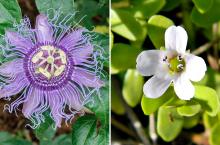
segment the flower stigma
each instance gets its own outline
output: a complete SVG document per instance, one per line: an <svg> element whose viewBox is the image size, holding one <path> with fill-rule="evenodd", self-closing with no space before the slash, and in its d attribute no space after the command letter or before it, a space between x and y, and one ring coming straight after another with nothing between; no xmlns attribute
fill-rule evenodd
<svg viewBox="0 0 220 145"><path fill-rule="evenodd" d="M184 58L183 60L182 56L178 55L170 59L169 60L167 56L165 56L164 60L163 58L163 63L164 61L170 70L169 73L171 75L174 75L177 71L177 73L182 71L184 69L185 63Z"/></svg>
<svg viewBox="0 0 220 145"><path fill-rule="evenodd" d="M68 62L66 60L66 56L65 52L57 48L55 48L52 46L41 46L41 51L36 54L32 59L33 64L34 62L35 68L35 74L39 74L40 73L49 79L52 78L59 76L64 70L66 66L64 65Z"/></svg>

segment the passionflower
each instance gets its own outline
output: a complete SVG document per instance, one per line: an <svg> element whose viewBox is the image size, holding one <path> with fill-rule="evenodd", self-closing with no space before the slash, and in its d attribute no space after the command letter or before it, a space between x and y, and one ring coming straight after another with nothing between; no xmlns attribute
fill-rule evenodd
<svg viewBox="0 0 220 145"><path fill-rule="evenodd" d="M100 80L102 65L97 59L100 52L94 52L94 46L90 43L92 36L88 34L82 34L87 30L84 28L77 29L61 23L66 21L64 20L57 25L53 23L58 20L58 14L52 20L47 20L47 16L41 14L37 16L36 21L35 29L30 29L30 23L28 18L23 19L22 24L17 26L17 33L5 30L7 35L3 36L6 42L6 46L1 45L5 57L19 56L18 58L3 64L0 69L0 78L3 82L1 82L0 98L10 99L10 96L17 94L22 91L22 94L14 102L5 105L5 109L9 109L9 113L18 109L19 104L23 103L23 107L22 111L25 117L30 119L34 124L31 128L36 128L44 119L43 112L50 108L51 111L50 116L56 122L56 126L61 127L62 118L66 118L65 122L73 118L75 113L83 112L81 109L83 105L92 100L91 95L95 92L100 95L99 88L106 85ZM67 114L63 111L68 103L71 114ZM11 52L8 56L6 52Z"/></svg>
<svg viewBox="0 0 220 145"><path fill-rule="evenodd" d="M197 82L201 80L204 76L207 69L204 60L200 57L196 56L192 54L186 53L186 48L188 37L186 32L183 27L170 26L165 33L165 46L166 50L149 50L141 52L138 56L136 61L137 63L136 67L139 72L142 76L148 76L155 75L145 83L143 87L144 94L149 98L157 98L164 94L165 92L173 81L175 91L178 97L183 100L189 100L193 97L195 93L195 89L190 80Z"/></svg>

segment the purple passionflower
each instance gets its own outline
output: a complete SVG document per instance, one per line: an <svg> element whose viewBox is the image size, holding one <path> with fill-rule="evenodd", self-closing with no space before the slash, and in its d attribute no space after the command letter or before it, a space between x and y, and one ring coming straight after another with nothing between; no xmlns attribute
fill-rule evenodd
<svg viewBox="0 0 220 145"><path fill-rule="evenodd" d="M1 83L0 98L6 97L6 99L10 99L10 96L17 94L23 90L24 90L21 96L14 101L13 103L5 105L5 109L9 109L9 112L16 111L19 104L23 103L23 107L22 111L25 117L30 119L35 124L31 128L36 128L44 119L42 113L49 108L51 109L51 118L56 122L56 126L61 127L62 118L66 118L66 121L73 118L75 113L82 113L81 107L91 100L91 94L95 92L99 93L99 88L106 85L104 82L100 81L100 77L102 68L102 64L97 59L98 53L94 53L94 46L90 43L91 37L90 35L84 35L81 33L88 30L83 28L79 29L63 26L60 22L57 26L53 22L59 19L55 18L51 20L47 20L47 16L41 14L36 17L35 29L30 29L30 24L28 18L24 19L22 24L18 28L17 33L15 33L5 29L6 33L4 37L6 41L6 46L1 45L5 57L18 56L20 57L1 65L0 72L0 79L5 83ZM72 114L67 114L63 111L67 103ZM5 50L13 52L12 54L7 55ZM75 107L76 111L71 110Z"/></svg>

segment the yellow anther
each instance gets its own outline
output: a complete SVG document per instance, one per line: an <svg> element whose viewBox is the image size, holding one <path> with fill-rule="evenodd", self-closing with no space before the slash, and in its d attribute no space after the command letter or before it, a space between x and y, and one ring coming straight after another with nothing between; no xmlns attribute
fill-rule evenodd
<svg viewBox="0 0 220 145"><path fill-rule="evenodd" d="M52 46L41 46L41 49L44 50L49 50L53 51L54 49L54 47Z"/></svg>
<svg viewBox="0 0 220 145"><path fill-rule="evenodd" d="M55 59L51 56L48 57L50 58L46 61L51 64L54 60Z"/></svg>
<svg viewBox="0 0 220 145"><path fill-rule="evenodd" d="M40 72L38 68L36 71L35 69L35 74L39 74Z"/></svg>
<svg viewBox="0 0 220 145"><path fill-rule="evenodd" d="M38 61L43 54L43 51L41 51L35 55L32 59L32 62L35 63Z"/></svg>
<svg viewBox="0 0 220 145"><path fill-rule="evenodd" d="M47 71L44 69L40 67L39 69L40 73L41 73L49 79L51 76L51 74Z"/></svg>
<svg viewBox="0 0 220 145"><path fill-rule="evenodd" d="M62 52L61 50L60 54L61 60L63 64L66 64L66 56L63 50Z"/></svg>
<svg viewBox="0 0 220 145"><path fill-rule="evenodd" d="M65 65L61 65L54 73L54 76L58 76L64 71L65 67Z"/></svg>

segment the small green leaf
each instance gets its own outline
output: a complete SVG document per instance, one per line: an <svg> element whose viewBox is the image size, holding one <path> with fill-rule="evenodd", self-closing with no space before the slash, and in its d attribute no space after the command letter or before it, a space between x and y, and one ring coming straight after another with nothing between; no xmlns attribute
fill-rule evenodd
<svg viewBox="0 0 220 145"><path fill-rule="evenodd" d="M217 116L211 117L213 116L208 115L207 113L203 113L203 117L202 115L203 119L203 121L206 128L211 128L216 124L220 121L219 120Z"/></svg>
<svg viewBox="0 0 220 145"><path fill-rule="evenodd" d="M137 69L128 69L125 75L125 78L123 84L122 93L125 100L129 106L134 107L140 102L143 93L144 77L140 75Z"/></svg>
<svg viewBox="0 0 220 145"><path fill-rule="evenodd" d="M29 141L22 138L15 138L17 139L13 139L3 142L1 142L1 145L31 145L33 144Z"/></svg>
<svg viewBox="0 0 220 145"><path fill-rule="evenodd" d="M220 0L214 0L212 5L210 9L203 13L200 13L196 7L194 7L191 13L191 20L196 24L199 26L204 27L208 27L212 25L214 23L219 21L220 19L220 8L219 10L220 4Z"/></svg>
<svg viewBox="0 0 220 145"><path fill-rule="evenodd" d="M182 106L186 104L186 101L184 100L179 99L173 90L173 96L172 94L173 97L162 106L167 107L177 107Z"/></svg>
<svg viewBox="0 0 220 145"><path fill-rule="evenodd" d="M201 115L201 113L199 113L193 116L187 117L189 116L184 117L184 121L183 128L188 129L190 129L196 126L199 122Z"/></svg>
<svg viewBox="0 0 220 145"><path fill-rule="evenodd" d="M127 44L119 43L115 43L112 49L111 54L111 68L112 66L115 70L122 71L127 70L129 68L136 68L136 60L137 56L141 53L142 50Z"/></svg>
<svg viewBox="0 0 220 145"><path fill-rule="evenodd" d="M61 134L63 135L60 135L54 139L50 145L71 145L72 144L72 140L70 135L65 134Z"/></svg>
<svg viewBox="0 0 220 145"><path fill-rule="evenodd" d="M219 108L219 101L218 96L215 90L205 86L199 86L195 85L194 88L195 86L195 93L194 97L195 101L199 103L204 111L211 116L216 116L218 112Z"/></svg>
<svg viewBox="0 0 220 145"><path fill-rule="evenodd" d="M183 117L179 115L176 108L168 108L160 107L158 112L157 129L158 133L162 138L165 141L169 142L175 139L181 131L183 124Z"/></svg>
<svg viewBox="0 0 220 145"><path fill-rule="evenodd" d="M7 132L0 132L0 143L6 141L13 139L15 136L14 134L11 134Z"/></svg>
<svg viewBox="0 0 220 145"><path fill-rule="evenodd" d="M116 93L116 89L115 86L111 83L111 110L115 113L119 115L122 115L126 113L125 107L123 105L119 97L117 91Z"/></svg>
<svg viewBox="0 0 220 145"><path fill-rule="evenodd" d="M46 145L51 144L52 139L55 135L57 131L57 128L55 131L53 128L55 125L55 121L44 133L42 137L42 140L40 140L39 145Z"/></svg>
<svg viewBox="0 0 220 145"><path fill-rule="evenodd" d="M47 11L49 15L50 20L51 19L53 18L55 14L54 10L56 11L59 11L61 13L58 20L56 24L58 25L68 14L73 14L74 12L74 0L67 0L63 1L59 0L46 0L48 1L42 0L35 0L35 1L37 8L41 14L45 14L47 17ZM66 26L68 26L74 23L73 22L74 17L72 17L66 24ZM53 10L51 9L52 10L46 11L51 8L55 9ZM67 20L71 17L69 15L69 17L65 19ZM62 23L63 25L66 21Z"/></svg>
<svg viewBox="0 0 220 145"><path fill-rule="evenodd" d="M89 115L85 115L87 116L83 116L76 120L72 127L72 144L75 145L84 145L88 144L88 145L92 143L92 141L96 138L97 132L97 122L98 118L95 116Z"/></svg>
<svg viewBox="0 0 220 145"><path fill-rule="evenodd" d="M192 0L194 3L196 7L200 13L204 13L210 9L213 3L213 0Z"/></svg>
<svg viewBox="0 0 220 145"><path fill-rule="evenodd" d="M172 99L172 98L175 94L173 87L169 87L168 89L162 96L155 99L147 98L144 94L141 101L141 106L143 111L145 115L150 115L154 113L159 107L171 99Z"/></svg>
<svg viewBox="0 0 220 145"><path fill-rule="evenodd" d="M209 141L211 145L219 145L220 143L220 138L219 137L220 133L219 135L220 131L220 123L217 123L213 128L211 131L209 139Z"/></svg>
<svg viewBox="0 0 220 145"><path fill-rule="evenodd" d="M123 37L127 38L127 39L135 41L136 40L140 37L142 36L143 30L140 23L136 20L132 14L126 11L117 9L111 9L111 30L116 33L122 36Z"/></svg>
<svg viewBox="0 0 220 145"><path fill-rule="evenodd" d="M187 102L186 104L182 106L177 108L178 113L183 116L192 116L196 114L200 111L201 107L199 103L192 99L188 101Z"/></svg>
<svg viewBox="0 0 220 145"><path fill-rule="evenodd" d="M161 46L165 46L165 41L164 37L166 29L171 26L174 25L173 21L161 15L155 15L151 17L148 21L147 30L148 30L148 34L150 38L156 49L160 49Z"/></svg>
<svg viewBox="0 0 220 145"><path fill-rule="evenodd" d="M166 3L162 9L162 11L169 11L173 9L177 6L178 6L181 0L166 0Z"/></svg>

